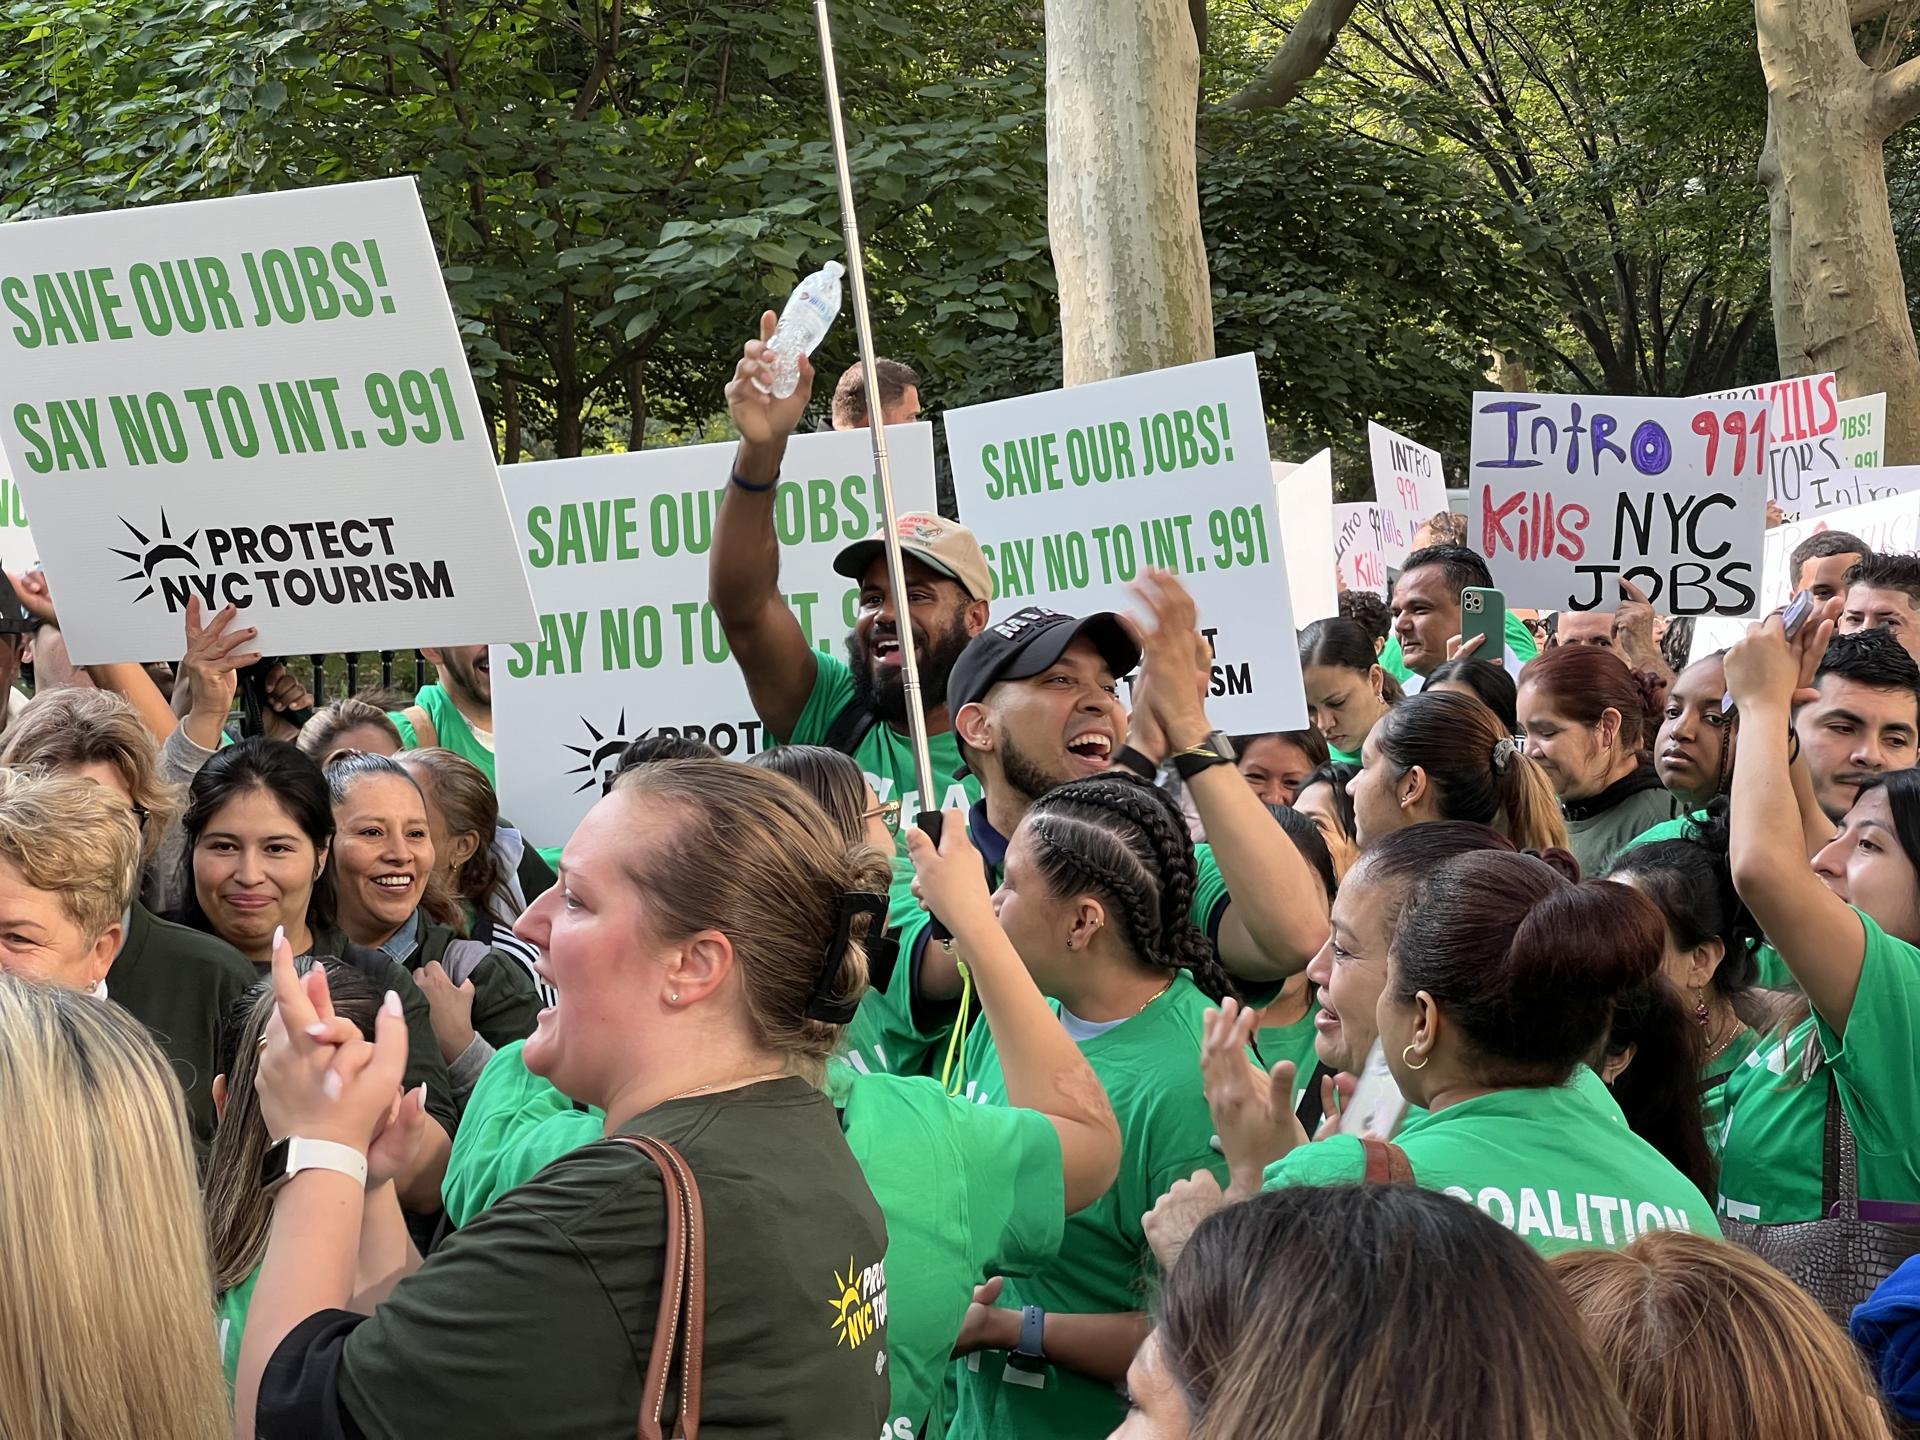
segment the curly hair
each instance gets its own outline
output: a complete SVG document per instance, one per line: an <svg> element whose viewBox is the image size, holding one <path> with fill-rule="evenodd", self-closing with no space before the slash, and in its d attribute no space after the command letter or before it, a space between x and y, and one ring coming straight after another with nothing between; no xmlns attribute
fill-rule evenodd
<svg viewBox="0 0 1920 1440"><path fill-rule="evenodd" d="M1236 993L1210 939L1189 919L1199 880L1191 838L1174 804L1163 791L1129 774L1112 773L1060 785L1033 803L1025 822L1040 873L1055 896L1091 889L1106 898L1135 955L1146 965L1172 972L1187 971L1201 990L1216 1000Z"/></svg>

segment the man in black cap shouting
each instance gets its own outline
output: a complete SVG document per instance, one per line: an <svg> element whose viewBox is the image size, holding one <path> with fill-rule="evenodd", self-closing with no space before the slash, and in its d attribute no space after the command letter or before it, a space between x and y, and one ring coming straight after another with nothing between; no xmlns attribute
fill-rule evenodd
<svg viewBox="0 0 1920 1440"><path fill-rule="evenodd" d="M1252 999L1270 998L1280 980L1303 969L1327 938L1327 906L1305 861L1236 768L1231 742L1206 719L1202 690L1211 662L1190 596L1174 577L1150 571L1134 590L1155 623L1151 632L1112 612L1077 618L1045 607L1025 607L981 632L954 665L946 694L961 752L983 795L967 816L970 836L999 884L1010 839L1034 800L1062 783L1123 767L1148 779L1169 756L1185 780L1211 840L1195 850L1200 879L1189 918L1215 942L1223 964ZM931 1052L953 1022L952 1003L960 994L959 955L950 944L931 940L923 911L900 926L899 962L883 992L871 993L849 1030L848 1050L855 1063L907 1072L928 1068ZM1120 683L1144 658L1144 663L1129 716Z"/></svg>
<svg viewBox="0 0 1920 1440"><path fill-rule="evenodd" d="M755 383L772 378L766 345L776 321L769 311L759 341L749 342L725 393L741 439L715 527L709 572L709 598L745 676L754 708L772 736L782 743L822 744L844 752L861 764L882 803L898 802L902 831L924 805L944 808L969 804L978 793L965 779L947 704L948 676L964 648L986 626L993 585L987 561L971 530L934 514L913 511L896 517L908 595L893 595L880 535L856 541L837 556L835 570L861 585L846 661L816 651L781 593L774 515L777 484L788 441L808 402L814 371L803 357L800 384L791 396L778 400ZM906 713L898 627L903 607L912 627L932 765L942 790L929 800L920 796Z"/></svg>

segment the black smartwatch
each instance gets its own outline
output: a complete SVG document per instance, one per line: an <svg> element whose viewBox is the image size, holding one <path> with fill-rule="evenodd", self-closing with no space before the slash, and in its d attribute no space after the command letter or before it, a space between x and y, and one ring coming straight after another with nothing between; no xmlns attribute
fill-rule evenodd
<svg viewBox="0 0 1920 1440"><path fill-rule="evenodd" d="M1183 781L1190 780L1205 770L1218 765L1235 763L1237 756L1229 736L1217 730L1208 734L1201 743L1173 753L1170 757L1173 768Z"/></svg>

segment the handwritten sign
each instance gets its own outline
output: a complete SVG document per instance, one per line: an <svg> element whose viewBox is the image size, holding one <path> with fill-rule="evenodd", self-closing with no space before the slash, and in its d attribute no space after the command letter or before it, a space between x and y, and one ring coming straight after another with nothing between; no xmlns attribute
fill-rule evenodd
<svg viewBox="0 0 1920 1440"><path fill-rule="evenodd" d="M1399 567L1411 550L1413 536L1424 522L1448 509L1442 460L1438 452L1370 420L1367 427L1376 505L1393 519L1392 526L1383 526L1379 538L1387 566Z"/></svg>
<svg viewBox="0 0 1920 1440"><path fill-rule="evenodd" d="M1480 392L1474 396L1470 467L1469 544L1487 558L1495 580L1513 605L1557 610L1611 609L1618 602L1620 576L1637 583L1656 607L1671 615L1744 614L1756 603L1764 528L1769 417L1766 403Z"/></svg>
<svg viewBox="0 0 1920 1440"><path fill-rule="evenodd" d="M1849 468L1841 458L1841 415L1836 376L1830 372L1717 392L1695 398L1706 400L1732 399L1767 404L1772 412L1768 451L1769 498L1792 520L1810 512L1806 504L1804 477Z"/></svg>
<svg viewBox="0 0 1920 1440"><path fill-rule="evenodd" d="M1387 566L1380 539L1381 511L1374 502L1341 503L1333 507L1333 541L1336 572L1347 590L1368 591L1385 597L1387 593Z"/></svg>

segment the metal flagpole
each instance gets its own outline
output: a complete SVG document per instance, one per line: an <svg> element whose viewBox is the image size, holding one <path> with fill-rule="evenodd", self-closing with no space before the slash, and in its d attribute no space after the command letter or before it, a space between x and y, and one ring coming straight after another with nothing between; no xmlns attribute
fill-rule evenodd
<svg viewBox="0 0 1920 1440"><path fill-rule="evenodd" d="M941 798L931 763L897 522L867 293L827 0L814 0L847 252L847 275L851 287L884 530L883 537L901 655L904 698L923 815L938 817Z"/></svg>

